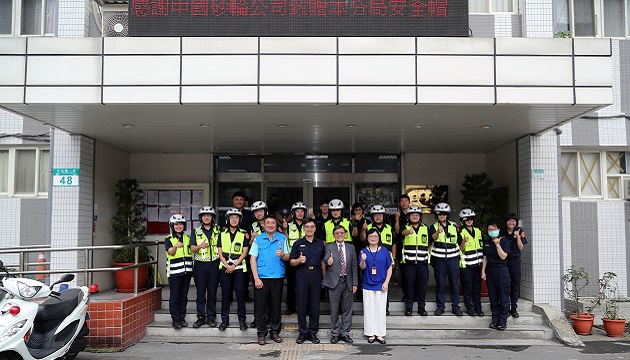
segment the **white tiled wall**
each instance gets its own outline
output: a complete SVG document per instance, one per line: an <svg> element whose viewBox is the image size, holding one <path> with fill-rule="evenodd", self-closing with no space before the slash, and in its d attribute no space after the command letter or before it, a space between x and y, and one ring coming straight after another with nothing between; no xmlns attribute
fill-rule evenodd
<svg viewBox="0 0 630 360"><path fill-rule="evenodd" d="M519 3L520 9L522 13L523 31L523 36L529 38L548 38L553 37L553 28L554 24L553 13L553 0L527 0Z"/></svg>
<svg viewBox="0 0 630 360"><path fill-rule="evenodd" d="M93 204L94 144L93 140L82 136L69 134L59 130L54 130L53 168L80 168L80 187L53 187L51 192L53 212L51 226L51 247L56 248L65 247L92 246L92 226ZM51 254L51 269L68 269L83 268L85 259L84 252L56 252ZM78 274L76 283L84 284L82 274ZM56 279L52 275L51 280Z"/></svg>
<svg viewBox="0 0 630 360"><path fill-rule="evenodd" d="M560 146L572 146L573 144L572 131L572 127L571 123L568 123L560 127L561 131L562 129L562 133L560 136Z"/></svg>
<svg viewBox="0 0 630 360"><path fill-rule="evenodd" d="M519 180L519 214L522 226L528 235L529 243L523 253L522 261L523 271L521 283L521 292L523 297L530 299L537 303L546 303L556 306L560 306L561 290L560 248L559 244L560 234L558 223L559 204L558 197L558 183L557 136L551 131L539 136L531 136L523 138L518 141ZM543 170L545 176L541 179L532 179L532 170Z"/></svg>
<svg viewBox="0 0 630 360"><path fill-rule="evenodd" d="M562 268L562 272L567 269L571 267L572 263L572 247L571 224L571 203L567 201L562 201L562 247L562 257L563 261Z"/></svg>
<svg viewBox="0 0 630 360"><path fill-rule="evenodd" d="M495 37L500 38L504 38L502 37L508 38L512 37L512 14L494 14Z"/></svg>
<svg viewBox="0 0 630 360"><path fill-rule="evenodd" d="M597 218L599 265L599 273L598 277L602 277L605 272L610 271L617 273L618 295L623 296L627 296L626 240L625 226L620 226L620 224L625 224L625 216L624 203L619 201L599 201L597 204Z"/></svg>
<svg viewBox="0 0 630 360"><path fill-rule="evenodd" d="M600 119L598 120L599 140L599 146L627 146L627 135L626 128L627 120L621 116L620 118Z"/></svg>
<svg viewBox="0 0 630 360"><path fill-rule="evenodd" d="M1 243L0 248L5 249L20 245L20 226L21 200L13 198L0 198L0 219L0 234ZM1 254L0 259L6 265L17 265L19 261L19 257L18 254Z"/></svg>
<svg viewBox="0 0 630 360"><path fill-rule="evenodd" d="M86 0L59 0L58 17L58 28L57 37L83 37L89 35L89 30L90 2Z"/></svg>
<svg viewBox="0 0 630 360"><path fill-rule="evenodd" d="M616 116L620 115L621 111L621 92L620 61L619 44L619 40L612 40L611 43L612 54L611 58L612 62L612 75L613 95L614 103L602 109L596 113L600 116Z"/></svg>

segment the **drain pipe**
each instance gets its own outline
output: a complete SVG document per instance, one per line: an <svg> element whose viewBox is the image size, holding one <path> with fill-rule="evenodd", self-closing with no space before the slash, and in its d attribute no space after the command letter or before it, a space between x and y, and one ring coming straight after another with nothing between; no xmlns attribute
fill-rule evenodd
<svg viewBox="0 0 630 360"><path fill-rule="evenodd" d="M562 199L562 180L561 169L561 155L560 136L563 130L558 127L554 129L556 135L557 149L557 161L558 183L558 215L560 226L558 227L559 235L559 255L560 273L558 278L561 279L564 273L564 260L563 237L563 217L562 206L563 208ZM560 281L560 308L563 309L565 308L565 298L564 289L562 281Z"/></svg>

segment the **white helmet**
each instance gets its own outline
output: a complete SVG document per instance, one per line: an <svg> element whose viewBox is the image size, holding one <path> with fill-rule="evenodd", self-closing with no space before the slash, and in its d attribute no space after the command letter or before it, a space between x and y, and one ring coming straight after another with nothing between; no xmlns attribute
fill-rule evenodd
<svg viewBox="0 0 630 360"><path fill-rule="evenodd" d="M339 199L334 199L329 202L329 210L342 210L344 209L344 205L342 201Z"/></svg>
<svg viewBox="0 0 630 360"><path fill-rule="evenodd" d="M475 212L472 209L468 208L464 208L466 209L462 209L459 214L459 219L462 225L464 225L465 221L470 220L475 220L476 216Z"/></svg>
<svg viewBox="0 0 630 360"><path fill-rule="evenodd" d="M239 225L242 219L242 213L239 209L235 208L231 208L229 209L228 209L225 215L226 219L226 222L229 226L229 220L231 215L237 215L239 218Z"/></svg>
<svg viewBox="0 0 630 360"><path fill-rule="evenodd" d="M291 210L292 213L295 214L295 210L300 209L304 210L305 214L306 213L308 209L305 203L301 201L298 201L292 205Z"/></svg>
<svg viewBox="0 0 630 360"><path fill-rule="evenodd" d="M414 213L420 214L421 218L422 216L422 212L421 208L416 205L411 205L407 210L407 215Z"/></svg>
<svg viewBox="0 0 630 360"><path fill-rule="evenodd" d="M451 209L449 205L447 203L441 202L436 205L434 209L434 212L436 216L442 214L450 215L451 211Z"/></svg>
<svg viewBox="0 0 630 360"><path fill-rule="evenodd" d="M386 214L386 211L383 205L373 205L370 210L370 214L372 215L379 214Z"/></svg>
<svg viewBox="0 0 630 360"><path fill-rule="evenodd" d="M216 213L213 207L211 206L204 206L200 208L198 214L201 219L201 216L205 214L209 214L215 216L216 216Z"/></svg>
<svg viewBox="0 0 630 360"><path fill-rule="evenodd" d="M172 232L173 230L174 232L174 225L178 223L183 223L184 225L184 230L182 231L186 231L186 227L187 223L185 218L183 215L179 214L174 214L170 217L169 222L169 226Z"/></svg>
<svg viewBox="0 0 630 360"><path fill-rule="evenodd" d="M258 210L263 209L264 209L264 211L265 217L268 213L268 208L267 204L263 201L257 201L253 203L250 209L252 213Z"/></svg>

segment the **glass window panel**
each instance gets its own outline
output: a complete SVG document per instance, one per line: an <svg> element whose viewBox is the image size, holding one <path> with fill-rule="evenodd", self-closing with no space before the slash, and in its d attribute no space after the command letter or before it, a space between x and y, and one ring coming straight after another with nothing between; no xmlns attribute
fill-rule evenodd
<svg viewBox="0 0 630 360"><path fill-rule="evenodd" d="M47 0L46 25L46 29L45 33L50 34L57 35L58 11L58 0Z"/></svg>
<svg viewBox="0 0 630 360"><path fill-rule="evenodd" d="M41 33L42 0L22 0L21 33L23 35L40 35Z"/></svg>
<svg viewBox="0 0 630 360"><path fill-rule="evenodd" d="M6 34L10 35L12 32L12 28L13 24L12 20L13 12L13 0L0 0L0 34Z"/></svg>
<svg viewBox="0 0 630 360"><path fill-rule="evenodd" d="M469 0L469 13L489 13L489 1L487 0Z"/></svg>
<svg viewBox="0 0 630 360"><path fill-rule="evenodd" d="M43 193L48 192L49 172L50 150L40 150L39 174L39 179L38 192Z"/></svg>
<svg viewBox="0 0 630 360"><path fill-rule="evenodd" d="M593 0L573 0L574 8L574 25L575 27L574 32L575 36L595 36L595 31L594 8Z"/></svg>
<svg viewBox="0 0 630 360"><path fill-rule="evenodd" d="M554 9L553 7L555 23L554 33L556 33L569 30L569 0L559 0L554 2Z"/></svg>
<svg viewBox="0 0 630 360"><path fill-rule="evenodd" d="M622 181L621 177L608 177L607 179L608 197L610 199L620 199L622 195L621 188Z"/></svg>
<svg viewBox="0 0 630 360"><path fill-rule="evenodd" d="M9 150L0 150L0 193L6 193L8 190L8 173L9 171L8 166Z"/></svg>
<svg viewBox="0 0 630 360"><path fill-rule="evenodd" d="M222 173L244 173L253 172L257 173L261 172L261 157L257 155L219 155L218 158L218 171Z"/></svg>
<svg viewBox="0 0 630 360"><path fill-rule="evenodd" d="M361 154L355 156L355 173L391 173L398 174L398 156L393 154L371 155L373 154Z"/></svg>
<svg viewBox="0 0 630 360"><path fill-rule="evenodd" d="M18 150L16 153L15 185L15 193L34 193L35 191L36 150Z"/></svg>
<svg viewBox="0 0 630 360"><path fill-rule="evenodd" d="M604 14L604 37L623 37L625 32L624 25L624 0L603 0Z"/></svg>
<svg viewBox="0 0 630 360"><path fill-rule="evenodd" d="M356 185L356 193L357 201L364 205L367 214L369 215L370 208L374 205L383 205L389 213L394 213L398 208L398 195L400 191L399 187L397 183L360 183Z"/></svg>
<svg viewBox="0 0 630 360"><path fill-rule="evenodd" d="M513 4L511 0L491 0L492 4L492 12L512 12L512 6Z"/></svg>
<svg viewBox="0 0 630 360"><path fill-rule="evenodd" d="M606 166L608 175L617 174L626 174L626 165L625 152L606 152Z"/></svg>
<svg viewBox="0 0 630 360"><path fill-rule="evenodd" d="M577 188L578 184L577 177L577 153L562 153L561 158L561 167L562 179L561 183L562 189L562 195L566 197L577 197L578 195Z"/></svg>
<svg viewBox="0 0 630 360"><path fill-rule="evenodd" d="M600 157L600 153L580 153L579 158L580 162L579 167L580 167L579 171L580 189L581 195L586 196L590 196L601 195L601 188Z"/></svg>

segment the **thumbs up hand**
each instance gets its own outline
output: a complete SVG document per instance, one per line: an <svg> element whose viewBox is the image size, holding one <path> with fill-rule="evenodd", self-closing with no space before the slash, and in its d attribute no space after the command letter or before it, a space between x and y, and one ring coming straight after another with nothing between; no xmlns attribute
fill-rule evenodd
<svg viewBox="0 0 630 360"><path fill-rule="evenodd" d="M363 263L367 258L367 256L365 252L361 252L361 259Z"/></svg>
<svg viewBox="0 0 630 360"><path fill-rule="evenodd" d="M306 262L306 257L302 254L304 253L300 252L300 255L299 260L301 264L302 262L302 264Z"/></svg>
<svg viewBox="0 0 630 360"><path fill-rule="evenodd" d="M283 255L282 246L279 246L278 250L276 250L276 256L278 257L282 257Z"/></svg>
<svg viewBox="0 0 630 360"><path fill-rule="evenodd" d="M327 262L327 263L329 266L333 264L333 258L332 254L331 254Z"/></svg>

